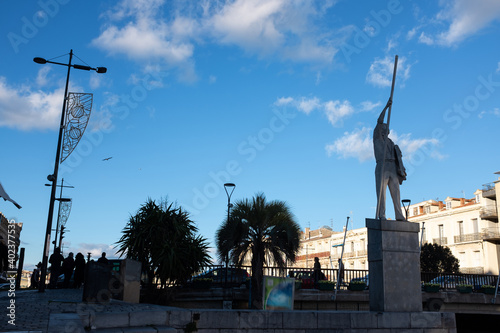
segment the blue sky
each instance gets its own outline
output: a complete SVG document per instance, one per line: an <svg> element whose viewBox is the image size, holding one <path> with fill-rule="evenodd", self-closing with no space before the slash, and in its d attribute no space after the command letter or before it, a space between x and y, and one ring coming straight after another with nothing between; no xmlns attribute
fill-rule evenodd
<svg viewBox="0 0 500 333"><path fill-rule="evenodd" d="M65 189L63 195L74 199L67 225L65 252L106 252L113 258L113 247L127 221L147 199L169 198L190 212L201 233L211 241L226 214L227 200L222 184L229 181L236 184L232 202L264 192L268 199L287 201L302 228L328 225L340 231L348 215L353 221L349 228L363 227L365 218L374 218L376 202L371 134L379 114L389 96L395 54L399 59L391 122L391 137L400 145L409 176L401 188L401 196L416 202L450 196L471 198L480 185L497 179L492 173L499 171L498 126L500 119L500 2L494 0L390 1L237 0L219 1L91 1L45 0L37 1L4 1L0 12L1 42L0 91L0 134L3 161L0 165L0 181L9 195L23 207L19 210L8 202L0 201L0 210L8 218L23 223L22 244L26 249L26 267L41 261L48 209L50 188L43 185L53 168L67 67L32 62L35 56L66 63L72 48L76 56L73 63L108 67L106 75L72 69L69 91L93 93L93 110L86 132L72 155L60 167L59 178L75 189ZM388 217L394 216L388 205Z"/></svg>

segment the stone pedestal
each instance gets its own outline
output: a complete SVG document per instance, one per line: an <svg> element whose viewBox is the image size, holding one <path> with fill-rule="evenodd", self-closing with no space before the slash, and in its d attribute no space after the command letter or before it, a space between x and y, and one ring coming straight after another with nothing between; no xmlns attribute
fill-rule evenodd
<svg viewBox="0 0 500 333"><path fill-rule="evenodd" d="M122 300L126 302L139 303L140 293L141 262L130 259L125 259L122 263L120 272L121 276L121 281L123 285L123 296Z"/></svg>
<svg viewBox="0 0 500 333"><path fill-rule="evenodd" d="M419 224L409 222L373 219L366 219L366 226L368 230L369 289L371 311L394 312L415 312L422 311L421 277L420 270L420 253L418 236Z"/></svg>

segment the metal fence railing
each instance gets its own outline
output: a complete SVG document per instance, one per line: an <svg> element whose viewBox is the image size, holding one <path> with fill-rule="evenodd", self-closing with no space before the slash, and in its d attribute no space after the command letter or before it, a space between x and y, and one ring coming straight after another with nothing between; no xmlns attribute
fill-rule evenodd
<svg viewBox="0 0 500 333"><path fill-rule="evenodd" d="M459 285L463 284L468 285L472 285L474 290L480 290L482 285L490 285L495 286L497 279L498 275L476 274L445 273L441 273L421 272L421 281L424 283L435 283L440 284L440 289L455 289Z"/></svg>

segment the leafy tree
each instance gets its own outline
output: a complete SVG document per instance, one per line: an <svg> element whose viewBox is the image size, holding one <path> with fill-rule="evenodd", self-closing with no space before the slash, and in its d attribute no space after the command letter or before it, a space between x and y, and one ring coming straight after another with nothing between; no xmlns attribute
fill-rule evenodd
<svg viewBox="0 0 500 333"><path fill-rule="evenodd" d="M454 256L449 248L436 244L427 243L422 246L421 250L420 259L421 271L424 272L447 273L459 273L459 260Z"/></svg>
<svg viewBox="0 0 500 333"><path fill-rule="evenodd" d="M183 283L195 272L210 262L210 257L208 253L208 244L205 238L195 234L198 230L193 221L189 219L189 214L180 207L174 207L172 203L168 204L166 200L162 200L159 204L149 198L146 203L141 206L135 215L130 217L128 223L122 231L122 235L117 244L119 254L141 262L143 273L147 274L149 284L156 278L160 280L161 286L164 287L169 284Z"/></svg>
<svg viewBox="0 0 500 333"><path fill-rule="evenodd" d="M266 201L264 194L260 193L251 200L246 199L237 202L231 211L229 219L226 219L216 233L216 242L219 258L224 261L228 256L230 261L238 266L242 265L244 258L251 255L252 287L251 296L253 308L262 309L263 277L263 269L265 260L267 255L283 271L286 267L286 259L294 263L299 247L299 237L300 229L286 203L281 201Z"/></svg>

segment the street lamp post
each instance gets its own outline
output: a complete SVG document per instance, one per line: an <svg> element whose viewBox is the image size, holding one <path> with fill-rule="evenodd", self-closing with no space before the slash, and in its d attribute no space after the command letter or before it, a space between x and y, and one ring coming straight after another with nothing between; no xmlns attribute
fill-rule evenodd
<svg viewBox="0 0 500 333"><path fill-rule="evenodd" d="M227 207L228 207L227 212L227 221L229 221L230 217L230 208L232 207L232 203L231 205L230 200L235 188L235 184L233 183L225 183L224 186L225 191L227 195L228 200L228 204ZM226 268L228 265L228 254L226 257Z"/></svg>
<svg viewBox="0 0 500 333"><path fill-rule="evenodd" d="M406 221L408 221L408 215L409 207L411 203L411 200L409 199L403 199L402 202L403 206L405 210L406 216Z"/></svg>
<svg viewBox="0 0 500 333"><path fill-rule="evenodd" d="M104 67L93 68L89 66L71 64L74 51L70 50L69 57L69 62L66 64L47 60L36 56L33 61L39 64L44 64L48 63L60 65L68 67L65 88L62 111L56 153L54 169L53 174L47 176L47 179L52 183L46 231L44 245L41 273L39 287L39 292L44 292L46 287L45 285L47 273L48 257L50 246L51 233L55 198L57 185L57 181L63 131L65 123L66 101L67 100L70 71L71 67L77 69L89 71L94 70L98 73L106 73L107 69Z"/></svg>
<svg viewBox="0 0 500 333"><path fill-rule="evenodd" d="M61 183L61 185L56 185L61 188L60 191L60 195L59 199L55 199L59 201L59 208L56 226L55 232L56 230L55 239L53 242L54 246L54 253L57 246L57 240L60 224L61 206L62 206L61 202L68 202L72 200L67 198L62 198L62 192L64 187L69 188L74 188L74 186L67 186L69 185L64 186L64 178L62 178ZM52 186L52 184L45 184L45 186ZM59 244L60 248L61 244Z"/></svg>

